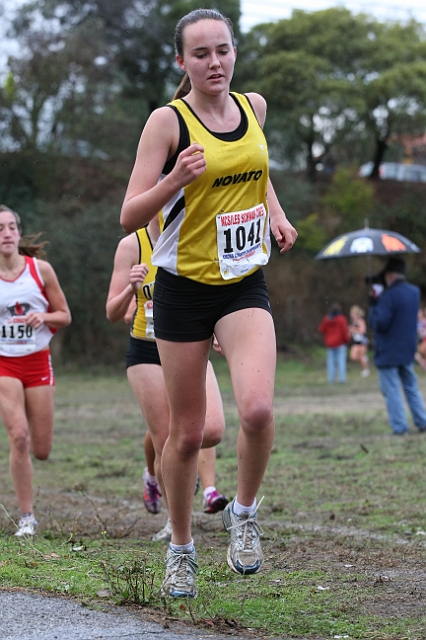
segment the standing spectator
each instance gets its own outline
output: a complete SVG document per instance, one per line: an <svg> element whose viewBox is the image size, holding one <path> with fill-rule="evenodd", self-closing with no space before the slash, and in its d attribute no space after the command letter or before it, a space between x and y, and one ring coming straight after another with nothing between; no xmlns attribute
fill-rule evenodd
<svg viewBox="0 0 426 640"><path fill-rule="evenodd" d="M362 369L360 373L361 377L367 377L370 373L368 362L368 357L367 350L369 341L367 335L367 328L364 316L364 310L357 305L353 305L350 310L349 334L351 342L349 356L352 361L361 363Z"/></svg>
<svg viewBox="0 0 426 640"><path fill-rule="evenodd" d="M415 359L422 368L422 369L426 369L426 313L425 309L419 309L418 315L417 330L418 342L417 351L415 355Z"/></svg>
<svg viewBox="0 0 426 640"><path fill-rule="evenodd" d="M426 431L426 414L413 364L417 345L417 320L420 302L420 291L418 287L408 283L405 278L405 263L401 258L391 257L384 270L384 276L387 288L380 296L370 295L369 323L374 332L375 363L379 374L380 387L385 399L390 425L396 435L410 433L401 392L401 385L404 390L405 396L415 424L420 431Z"/></svg>
<svg viewBox="0 0 426 640"><path fill-rule="evenodd" d="M347 318L343 315L340 303L332 303L329 314L324 317L318 329L323 335L324 341L327 351L327 374L329 383L334 383L337 367L339 382L346 383L346 371L347 345L349 338Z"/></svg>

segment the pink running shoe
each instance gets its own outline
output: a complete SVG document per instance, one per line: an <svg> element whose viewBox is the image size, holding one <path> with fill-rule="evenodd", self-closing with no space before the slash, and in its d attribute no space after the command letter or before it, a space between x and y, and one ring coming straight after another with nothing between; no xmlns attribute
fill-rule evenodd
<svg viewBox="0 0 426 640"><path fill-rule="evenodd" d="M209 513L213 514L223 510L229 502L228 498L224 495L218 493L216 489L206 496L203 500L203 509L204 513Z"/></svg>
<svg viewBox="0 0 426 640"><path fill-rule="evenodd" d="M154 484L147 479L147 468L145 468L143 474L144 487L143 500L145 506L148 511L153 514L158 514L161 509L161 503L160 498L162 494L160 492L158 483L155 480Z"/></svg>

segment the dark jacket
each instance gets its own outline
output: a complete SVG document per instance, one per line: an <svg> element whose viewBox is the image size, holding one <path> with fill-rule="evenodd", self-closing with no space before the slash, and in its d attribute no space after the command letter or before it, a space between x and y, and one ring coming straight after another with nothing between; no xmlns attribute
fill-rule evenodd
<svg viewBox="0 0 426 640"><path fill-rule="evenodd" d="M368 321L374 332L374 361L377 367L388 367L411 364L414 360L417 344L417 318L420 302L420 291L418 287L409 283L404 279L394 281L381 295L375 304L370 308Z"/></svg>

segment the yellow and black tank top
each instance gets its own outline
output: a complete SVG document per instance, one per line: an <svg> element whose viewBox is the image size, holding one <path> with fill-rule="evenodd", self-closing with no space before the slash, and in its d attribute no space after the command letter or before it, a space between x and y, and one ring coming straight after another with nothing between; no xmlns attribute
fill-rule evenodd
<svg viewBox="0 0 426 640"><path fill-rule="evenodd" d="M160 213L160 225L162 232L154 250L153 263L176 275L180 275L205 284L219 285L238 281L268 261L270 253L269 221L267 204L268 158L267 143L249 100L245 95L230 93L241 113L241 123L234 132L216 133L207 129L184 99L175 100L168 105L177 113L180 130L180 142L175 156L166 163L160 180L171 171L180 152L195 141L203 146L207 170L191 184L183 188L168 202Z"/></svg>
<svg viewBox="0 0 426 640"><path fill-rule="evenodd" d="M136 303L137 307L132 319L131 330L131 335L138 338L155 340L153 320L153 302L154 284L157 267L153 266L152 262L153 246L146 227L135 232L139 246L139 264L143 263L147 264L149 270L147 275L136 295Z"/></svg>

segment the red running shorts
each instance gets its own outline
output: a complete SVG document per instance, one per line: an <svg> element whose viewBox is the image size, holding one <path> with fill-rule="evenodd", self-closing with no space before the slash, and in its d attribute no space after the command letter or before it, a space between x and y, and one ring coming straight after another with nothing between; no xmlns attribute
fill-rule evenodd
<svg viewBox="0 0 426 640"><path fill-rule="evenodd" d="M0 356L0 377L10 377L18 379L22 382L24 388L43 386L54 386L55 382L53 369L51 361L50 349L45 349L28 355L15 357Z"/></svg>

